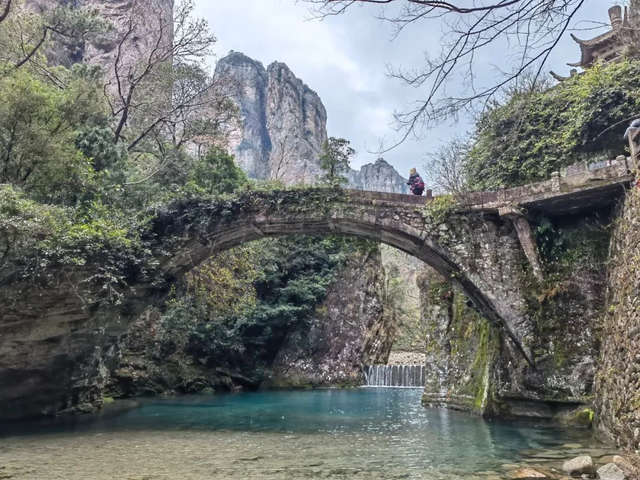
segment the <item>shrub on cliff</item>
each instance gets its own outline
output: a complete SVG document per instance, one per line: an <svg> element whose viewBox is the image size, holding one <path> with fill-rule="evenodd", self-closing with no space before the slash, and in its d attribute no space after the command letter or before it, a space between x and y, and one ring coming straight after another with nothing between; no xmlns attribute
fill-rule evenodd
<svg viewBox="0 0 640 480"><path fill-rule="evenodd" d="M495 104L493 108L482 116L477 125L474 145L467 158L468 176L474 189L484 190L519 185L547 179L551 173L573 163L603 155L613 157L626 151L622 136L630 118L640 115L640 61L624 61L607 65L597 64L585 72L550 88L532 90L527 88L515 91L505 102Z"/></svg>

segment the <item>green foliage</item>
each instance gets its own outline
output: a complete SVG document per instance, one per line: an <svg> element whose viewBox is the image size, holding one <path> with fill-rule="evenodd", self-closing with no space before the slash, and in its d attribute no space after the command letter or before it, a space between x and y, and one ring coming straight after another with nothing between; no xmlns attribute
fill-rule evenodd
<svg viewBox="0 0 640 480"><path fill-rule="evenodd" d="M29 199L21 192L9 185L0 186L0 281L9 276L48 278L57 270L48 267L81 266L93 261L98 261L100 266L92 276L85 278L83 282L102 286L101 298L91 297L87 301L118 301L120 294L118 288L126 284L126 275L134 271L139 275L149 274L145 269L154 267L155 261L140 236L146 229L146 219L140 215L132 217L129 213L111 210L98 201L88 202L81 208L74 209L43 204Z"/></svg>
<svg viewBox="0 0 640 480"><path fill-rule="evenodd" d="M535 237L544 263L551 272L566 274L571 274L579 265L598 268L603 265L608 253L610 233L599 216L580 218L571 223L565 223L561 226L557 226L545 217L534 230Z"/></svg>
<svg viewBox="0 0 640 480"><path fill-rule="evenodd" d="M594 409L590 408L583 408L583 409L576 411L571 419L571 424L588 428L592 427L595 415Z"/></svg>
<svg viewBox="0 0 640 480"><path fill-rule="evenodd" d="M350 142L344 139L332 137L325 142L319 159L321 168L325 172L321 180L324 183L332 185L342 185L348 183L348 179L343 175L348 171L350 164L350 158L356 154L356 151L350 147Z"/></svg>
<svg viewBox="0 0 640 480"><path fill-rule="evenodd" d="M436 225L444 223L453 212L456 206L456 201L453 195L440 195L427 202L423 210L424 213L430 221L432 223Z"/></svg>
<svg viewBox="0 0 640 480"><path fill-rule="evenodd" d="M219 147L214 147L202 157L197 159L194 164L189 173L190 182L196 191L209 194L225 194L232 193L235 189L248 183L248 179L245 173L235 164L234 157Z"/></svg>
<svg viewBox="0 0 640 480"><path fill-rule="evenodd" d="M27 198L18 190L9 185L0 185L0 268L6 269L24 257L35 255L38 251L50 248L51 239L59 237L70 222L71 213L68 209L47 205L42 205Z"/></svg>
<svg viewBox="0 0 640 480"><path fill-rule="evenodd" d="M640 116L640 61L624 61L605 65L598 64L584 73L551 88L533 91L527 89L515 92L503 103L498 103L479 120L476 129L476 142L469 155L468 164L468 176L474 189L485 190L514 186L547 179L551 173L571 164L600 155L612 157L625 152L625 145L621 138L630 117Z"/></svg>
<svg viewBox="0 0 640 480"><path fill-rule="evenodd" d="M77 129L103 120L103 106L95 73L79 67L72 71L60 70L68 82L67 88L62 89L40 80L25 70L16 71L11 75L0 78L0 183L8 183L24 189L37 198L49 199L81 190L91 180L92 167L75 145Z"/></svg>
<svg viewBox="0 0 640 480"><path fill-rule="evenodd" d="M124 162L127 157L127 151L120 145L113 144L113 132L108 128L96 125L92 125L81 129L77 133L75 144L78 149L86 158L90 160L92 167L96 172L109 172L122 171L124 167Z"/></svg>
<svg viewBox="0 0 640 480"><path fill-rule="evenodd" d="M341 237L319 237L302 236L294 238L268 239L239 248L213 259L211 264L194 272L184 285L175 292L162 321L169 340L174 332L181 331L190 339L189 346L198 356L215 365L243 365L251 370L257 365L268 365L277 352L287 333L296 330L305 331L314 313L325 297L327 290L351 255L373 247L369 243ZM250 352L251 359L244 358Z"/></svg>

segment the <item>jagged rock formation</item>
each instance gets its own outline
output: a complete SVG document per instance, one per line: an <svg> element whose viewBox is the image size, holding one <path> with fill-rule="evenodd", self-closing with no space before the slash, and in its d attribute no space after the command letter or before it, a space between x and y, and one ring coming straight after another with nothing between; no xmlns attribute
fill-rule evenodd
<svg viewBox="0 0 640 480"><path fill-rule="evenodd" d="M272 145L269 160L271 178L281 180L286 183L312 183L320 173L318 162L319 153L327 138L326 128L327 114L324 106L318 95L294 75L284 63L275 62L268 67L267 72L269 80L266 105L267 127L270 134Z"/></svg>
<svg viewBox="0 0 640 480"><path fill-rule="evenodd" d="M350 170L347 175L349 182L349 188L354 188L364 190L376 191L392 193L408 193L408 189L407 180L400 175L392 165L382 158L378 158L375 163L363 165L359 170Z"/></svg>
<svg viewBox="0 0 640 480"><path fill-rule="evenodd" d="M242 130L234 132L229 147L235 155L237 164L252 178L278 180L286 184L313 183L321 173L318 160L324 143L327 139L327 112L319 96L292 73L285 63L274 62L265 69L261 63L239 52L232 52L217 63L216 74L225 77L236 84L238 93L234 96L241 116ZM375 163L365 165L359 170L350 170L347 174L350 188L395 193L406 193L408 189L405 179L384 159L378 159Z"/></svg>
<svg viewBox="0 0 640 480"><path fill-rule="evenodd" d="M232 52L218 62L216 73L237 82L239 88L235 100L239 109L243 127L241 132L234 132L230 147L235 154L237 162L251 178L279 180L287 184L300 183L313 183L320 172L318 158L323 144L327 139L326 125L327 113L318 95L292 73L285 63L274 62L266 70L262 64L238 52Z"/></svg>
<svg viewBox="0 0 640 480"><path fill-rule="evenodd" d="M269 158L272 147L270 135L267 129L266 110L266 95L268 83L267 73L262 64L238 52L233 52L220 60L216 69L216 75L224 75L237 83L238 93L235 99L240 113L243 128L242 132L234 132L230 147L234 151L236 163L252 178L264 179L269 178Z"/></svg>
<svg viewBox="0 0 640 480"><path fill-rule="evenodd" d="M274 362L272 385L293 387L311 385L315 386L358 385L363 384L363 370L366 365L377 363L386 363L393 340L395 327L384 314L381 299L380 284L381 258L378 250L352 259L329 291L325 300L312 320L309 331L290 333Z"/></svg>

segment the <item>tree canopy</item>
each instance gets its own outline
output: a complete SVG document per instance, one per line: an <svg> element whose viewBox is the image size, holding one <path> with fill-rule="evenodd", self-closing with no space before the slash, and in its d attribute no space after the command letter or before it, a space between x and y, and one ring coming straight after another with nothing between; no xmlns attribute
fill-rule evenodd
<svg viewBox="0 0 640 480"><path fill-rule="evenodd" d="M319 158L320 166L324 173L320 181L332 185L342 185L348 183L348 179L344 175L349 170L350 162L350 158L356 154L356 151L350 147L350 141L340 138L331 137L324 143L321 154Z"/></svg>

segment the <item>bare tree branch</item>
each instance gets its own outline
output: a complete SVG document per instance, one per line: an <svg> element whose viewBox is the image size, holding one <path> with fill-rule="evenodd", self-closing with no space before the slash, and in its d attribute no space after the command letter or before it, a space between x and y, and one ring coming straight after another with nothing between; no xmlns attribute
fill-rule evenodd
<svg viewBox="0 0 640 480"><path fill-rule="evenodd" d="M437 52L425 51L425 62L422 67L409 69L387 66L388 75L399 80L406 85L424 91L425 95L406 111L395 112L394 117L399 137L390 148L394 147L411 137L421 138L425 131L445 121L457 119L460 114L475 115L484 111L488 105L501 98L507 88L518 80L524 73L533 69L538 80L553 50L569 28L577 12L584 6L585 0L476 0L472 2L459 0L442 1L434 0L299 0L312 4L312 18L321 19L342 14L355 5L375 4L388 7L380 11L378 18L393 25L394 38L410 25L432 21L445 28ZM478 75L480 58L489 57L497 59L498 75ZM451 86L456 90L454 96L448 91Z"/></svg>
<svg viewBox="0 0 640 480"><path fill-rule="evenodd" d="M8 16L10 12L12 1L13 0L6 0L6 3L4 7L0 13L0 23L2 23Z"/></svg>

